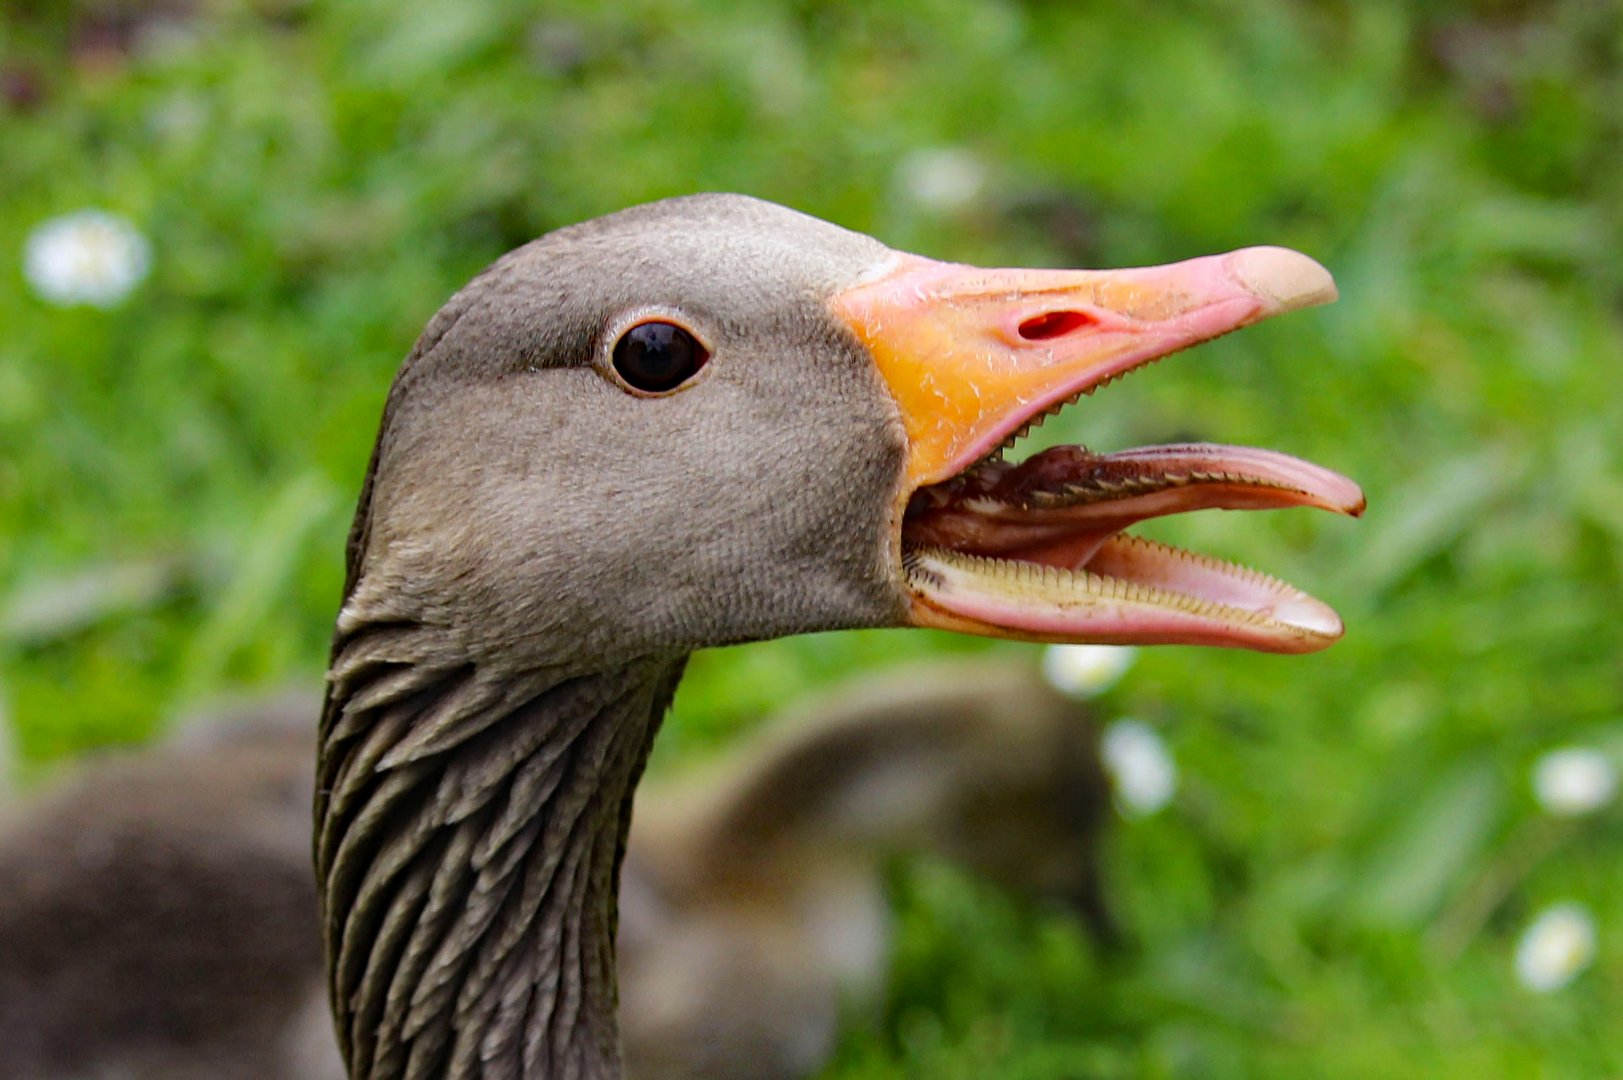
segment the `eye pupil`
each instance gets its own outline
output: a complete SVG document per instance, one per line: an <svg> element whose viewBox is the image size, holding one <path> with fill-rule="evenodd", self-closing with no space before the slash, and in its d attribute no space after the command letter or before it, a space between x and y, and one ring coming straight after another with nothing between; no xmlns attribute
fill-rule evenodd
<svg viewBox="0 0 1623 1080"><path fill-rule="evenodd" d="M617 372L629 385L646 392L661 392L673 389L692 377L709 357L701 344L684 328L668 322L645 322L627 330L615 345L613 352L613 363Z"/></svg>

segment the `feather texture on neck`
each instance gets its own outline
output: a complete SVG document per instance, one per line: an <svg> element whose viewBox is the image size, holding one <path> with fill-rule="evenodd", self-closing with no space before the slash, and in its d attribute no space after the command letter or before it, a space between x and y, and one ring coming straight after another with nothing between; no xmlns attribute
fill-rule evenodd
<svg viewBox="0 0 1623 1080"><path fill-rule="evenodd" d="M620 1076L614 971L615 898L635 785L683 667L683 657L647 660L612 671L570 676L437 662L433 629L399 623L353 624L339 631L322 725L317 794L317 868L340 1046L354 1079L556 1077L598 1080Z"/></svg>

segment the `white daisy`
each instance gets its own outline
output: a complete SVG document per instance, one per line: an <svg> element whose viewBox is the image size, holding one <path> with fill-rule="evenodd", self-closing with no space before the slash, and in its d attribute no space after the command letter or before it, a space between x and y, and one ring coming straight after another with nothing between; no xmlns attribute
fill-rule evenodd
<svg viewBox="0 0 1623 1080"><path fill-rule="evenodd" d="M938 213L949 213L963 209L978 200L988 182L988 171L981 159L969 150L959 147L933 147L914 151L902 158L896 169L896 182L905 195L924 209Z"/></svg>
<svg viewBox="0 0 1623 1080"><path fill-rule="evenodd" d="M1056 689L1077 699L1096 696L1113 686L1131 666L1136 658L1136 649L1129 646L1095 645L1052 645L1043 652L1042 667L1044 677Z"/></svg>
<svg viewBox="0 0 1623 1080"><path fill-rule="evenodd" d="M1177 784L1176 764L1162 739L1154 729L1139 720L1124 718L1110 723L1104 731L1101 740L1101 754L1104 765L1112 780L1119 808L1128 816L1146 816L1161 810L1173 797Z"/></svg>
<svg viewBox="0 0 1623 1080"><path fill-rule="evenodd" d="M150 265L150 244L137 228L123 217L97 210L84 210L48 220L36 228L27 239L24 261L25 275L39 298L58 306L87 305L108 308L120 303L146 275Z"/></svg>
<svg viewBox="0 0 1623 1080"><path fill-rule="evenodd" d="M1593 812L1612 801L1618 790L1617 768L1609 756L1594 748L1569 746L1547 752L1535 762L1532 773L1532 784L1535 796L1545 811L1556 816L1577 816Z"/></svg>
<svg viewBox="0 0 1623 1080"><path fill-rule="evenodd" d="M1574 901L1550 906L1537 915L1524 932L1516 949L1515 964L1518 977L1525 987L1536 992L1550 992L1564 987L1590 964L1595 953L1596 932L1593 918L1585 907Z"/></svg>

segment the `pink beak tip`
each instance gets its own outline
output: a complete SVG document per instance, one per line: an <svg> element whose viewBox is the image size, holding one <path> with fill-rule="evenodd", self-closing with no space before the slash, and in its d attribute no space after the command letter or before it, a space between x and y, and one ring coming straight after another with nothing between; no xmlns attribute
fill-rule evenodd
<svg viewBox="0 0 1623 1080"><path fill-rule="evenodd" d="M1338 294L1333 278L1323 266L1309 257L1291 249L1265 246L1240 249L1226 257L1227 270L1245 290L1268 303L1276 314L1334 302Z"/></svg>

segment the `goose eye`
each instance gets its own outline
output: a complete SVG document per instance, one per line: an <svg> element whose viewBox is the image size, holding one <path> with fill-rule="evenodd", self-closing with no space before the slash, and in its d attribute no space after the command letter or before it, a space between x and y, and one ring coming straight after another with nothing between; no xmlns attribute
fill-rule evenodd
<svg viewBox="0 0 1623 1080"><path fill-rule="evenodd" d="M674 389L696 374L709 357L709 353L690 332L680 326L666 322L644 322L629 328L614 345L613 366L624 381L635 389L650 393L661 393Z"/></svg>

